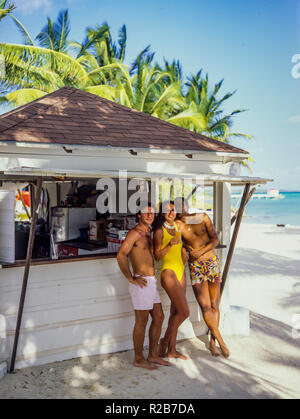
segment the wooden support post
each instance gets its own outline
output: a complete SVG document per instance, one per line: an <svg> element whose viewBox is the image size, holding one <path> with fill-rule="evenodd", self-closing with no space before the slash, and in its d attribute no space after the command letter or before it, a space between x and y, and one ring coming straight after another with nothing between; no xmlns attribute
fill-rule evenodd
<svg viewBox="0 0 300 419"><path fill-rule="evenodd" d="M32 219L34 211L34 204L35 206L34 200L35 202L34 197L34 185L30 183L29 185L30 197L30 205L31 219Z"/></svg>
<svg viewBox="0 0 300 419"><path fill-rule="evenodd" d="M256 187L254 187L249 193L247 199L246 198L246 202L245 206L247 204L256 190ZM231 219L231 224L232 226L235 221L237 217L238 213L239 210L238 209Z"/></svg>
<svg viewBox="0 0 300 419"><path fill-rule="evenodd" d="M226 246L222 251L220 247L216 253L220 260L220 264L223 270L225 262L230 243L231 235L231 227L230 223L231 217L231 184L227 182L214 182L213 189L213 223L215 228L218 235L220 244Z"/></svg>
<svg viewBox="0 0 300 419"><path fill-rule="evenodd" d="M18 343L21 324L25 299L28 279L31 260L34 241L36 224L38 215L39 205L42 187L42 178L38 178L37 187L35 198L35 205L33 214L32 218L28 244L27 251L26 262L24 270L22 287L19 305L15 334L12 354L10 368L9 372L12 373L14 370L16 356Z"/></svg>
<svg viewBox="0 0 300 419"><path fill-rule="evenodd" d="M250 185L251 184L247 183L244 189L243 195L238 213L234 230L231 240L230 245L225 264L222 277L221 290L221 298L223 293L223 292L226 282L231 262L236 242L242 218L247 201L248 193L249 193Z"/></svg>
<svg viewBox="0 0 300 419"><path fill-rule="evenodd" d="M61 202L61 189L60 184L58 181L56 184L56 192L57 206L60 206Z"/></svg>

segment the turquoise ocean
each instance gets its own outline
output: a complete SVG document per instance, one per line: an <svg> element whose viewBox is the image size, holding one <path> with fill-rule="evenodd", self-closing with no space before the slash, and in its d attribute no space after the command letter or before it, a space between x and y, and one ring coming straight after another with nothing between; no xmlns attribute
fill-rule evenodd
<svg viewBox="0 0 300 419"><path fill-rule="evenodd" d="M278 191L284 197L280 199L251 198L247 205L244 213L243 222L249 223L272 224L285 224L300 226L300 192L292 192ZM237 198L232 198L232 205L235 209L239 203ZM260 193L256 193L257 196Z"/></svg>

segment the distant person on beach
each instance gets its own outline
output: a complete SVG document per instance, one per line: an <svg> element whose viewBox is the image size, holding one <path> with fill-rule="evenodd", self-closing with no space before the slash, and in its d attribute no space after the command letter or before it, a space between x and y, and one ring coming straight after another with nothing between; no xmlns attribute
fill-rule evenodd
<svg viewBox="0 0 300 419"><path fill-rule="evenodd" d="M187 260L187 254L182 245L181 235L175 221L176 215L173 202L169 202L161 204L159 213L155 220L153 228L154 230L154 252L156 260L162 260L161 277L161 283L171 301L170 314L168 325L164 338L160 339L159 354L162 357L188 359L187 357L176 350L176 343L178 328L189 315L189 309L186 297L186 284L185 269L184 265Z"/></svg>
<svg viewBox="0 0 300 419"><path fill-rule="evenodd" d="M127 235L118 252L117 259L120 269L129 282L129 290L135 312L135 323L133 333L133 339L135 356L133 366L149 369L157 369L156 364L168 366L172 365L158 356L158 343L164 318L161 302L157 286L154 269L153 246L150 227L154 219L154 210L150 203L138 214L139 223ZM143 349L146 327L150 313L152 320L149 332L149 354L147 359L144 358ZM128 257L132 265L133 273L130 272Z"/></svg>
<svg viewBox="0 0 300 419"><path fill-rule="evenodd" d="M185 199L180 197L175 199L175 205L178 212L176 221L181 231L185 247L189 254L189 267L192 286L196 299L202 311L204 319L211 333L210 344L210 351L213 356L218 356L222 353L225 358L229 357L230 353L220 334L219 327L220 314L219 310L220 292L220 287L221 281L219 260L215 254L214 249L219 242L217 234L209 217L206 213L193 214L189 214L188 209L188 203ZM220 351L216 344L216 341L219 343Z"/></svg>

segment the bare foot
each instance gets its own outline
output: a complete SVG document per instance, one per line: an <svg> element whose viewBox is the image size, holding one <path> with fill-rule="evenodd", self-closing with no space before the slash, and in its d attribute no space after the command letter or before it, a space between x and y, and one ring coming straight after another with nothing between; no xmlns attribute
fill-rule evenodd
<svg viewBox="0 0 300 419"><path fill-rule="evenodd" d="M157 364L165 366L171 366L173 365L169 362L164 360L160 357L148 357L148 361L151 363Z"/></svg>
<svg viewBox="0 0 300 419"><path fill-rule="evenodd" d="M210 344L209 349L211 353L211 354L213 357L217 357L221 355L221 352L218 347L214 344Z"/></svg>
<svg viewBox="0 0 300 419"><path fill-rule="evenodd" d="M225 346L227 345L220 345L220 348L224 357L227 358L230 356L230 353L227 347Z"/></svg>
<svg viewBox="0 0 300 419"><path fill-rule="evenodd" d="M143 360L138 362L136 361L133 362L133 366L147 369L152 370L157 369L158 367L152 364L146 360Z"/></svg>
<svg viewBox="0 0 300 419"><path fill-rule="evenodd" d="M190 358L186 356L177 351L173 351L175 352L168 352L167 355L168 358L177 358L185 360L187 360Z"/></svg>
<svg viewBox="0 0 300 419"><path fill-rule="evenodd" d="M167 344L165 342L164 338L161 338L160 341L158 351L158 355L160 358L164 358L167 357Z"/></svg>

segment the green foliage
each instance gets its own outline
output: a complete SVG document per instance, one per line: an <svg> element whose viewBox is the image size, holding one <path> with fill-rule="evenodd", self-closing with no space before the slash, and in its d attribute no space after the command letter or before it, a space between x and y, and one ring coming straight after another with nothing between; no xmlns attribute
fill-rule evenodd
<svg viewBox="0 0 300 419"><path fill-rule="evenodd" d="M6 16L10 15L15 8L15 5L12 3L8 3L8 0L1 0L0 3L0 21L6 17Z"/></svg>
<svg viewBox="0 0 300 419"><path fill-rule="evenodd" d="M232 132L233 119L245 110L240 108L226 115L221 107L234 95L235 91L220 95L224 80L214 84L212 89L209 88L208 75L202 76L202 69L184 80L182 66L179 60L165 61L163 66L153 62L155 54L151 50L149 45L139 53L130 67L124 63L126 50L127 32L125 24L119 29L118 41L114 43L107 22L94 27L87 27L85 36L82 42L68 40L70 25L68 10L60 11L55 23L48 16L47 23L35 38L39 45L35 45L27 30L13 15L14 5L6 0L0 0L0 20L9 16L17 27L23 39L23 44L0 43L0 53L5 57L6 71L6 79L0 81L0 103L8 103L12 106L19 106L64 86L73 86L167 121L176 125L227 143L234 137L253 138L245 134ZM244 164L249 168L248 163Z"/></svg>

